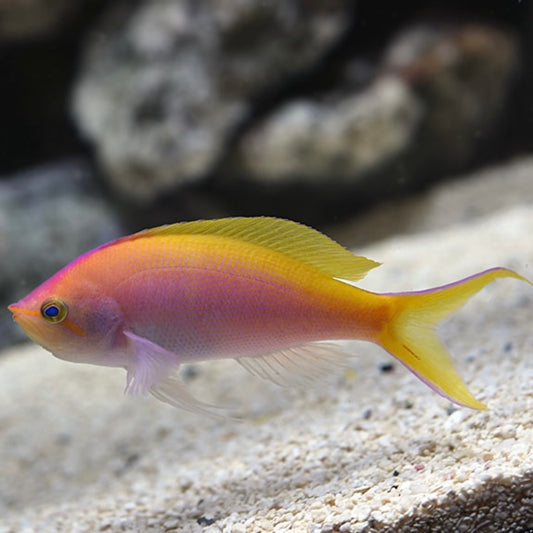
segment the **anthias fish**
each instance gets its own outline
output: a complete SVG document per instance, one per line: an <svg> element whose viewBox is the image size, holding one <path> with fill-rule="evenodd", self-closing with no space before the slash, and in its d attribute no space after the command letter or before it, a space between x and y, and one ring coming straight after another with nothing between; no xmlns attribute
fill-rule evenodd
<svg viewBox="0 0 533 533"><path fill-rule="evenodd" d="M213 413L213 408L191 396L177 374L181 364L219 358L234 358L253 374L284 384L318 380L349 355L332 341L346 339L366 340L380 345L434 390L457 404L480 409L486 407L473 397L454 368L450 356L435 332L436 325L463 305L472 295L497 278L510 277L529 282L525 277L505 268L493 268L445 286L414 292L378 294L352 286L380 263L355 255L321 233L298 223L274 218L232 218L181 223L146 230L105 244L80 256L18 302L8 306L14 318L30 338L63 360L126 368L128 393L149 393L167 403L197 412Z"/></svg>

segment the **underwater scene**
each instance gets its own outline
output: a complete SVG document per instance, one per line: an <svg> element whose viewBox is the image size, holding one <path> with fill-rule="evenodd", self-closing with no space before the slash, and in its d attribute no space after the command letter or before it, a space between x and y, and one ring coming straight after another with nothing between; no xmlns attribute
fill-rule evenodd
<svg viewBox="0 0 533 533"><path fill-rule="evenodd" d="M0 1L0 109L0 532L369 533L443 532L528 533L533 529L533 108L533 7L527 2L403 2L399 6L352 0L320 2L289 0L124 0Z"/></svg>

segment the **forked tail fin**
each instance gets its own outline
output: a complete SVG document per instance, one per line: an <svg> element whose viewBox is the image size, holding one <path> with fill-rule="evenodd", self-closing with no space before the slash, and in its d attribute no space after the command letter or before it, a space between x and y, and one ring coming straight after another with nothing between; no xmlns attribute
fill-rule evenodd
<svg viewBox="0 0 533 533"><path fill-rule="evenodd" d="M437 325L467 302L471 297L488 284L500 277L512 277L533 285L531 281L512 271L504 268L493 268L448 285L422 291L393 295L393 313L391 322L382 332L378 341L384 348L397 358L410 370L435 391L457 404L479 409L486 409L485 405L475 399L455 369L451 357L437 335L435 330Z"/></svg>

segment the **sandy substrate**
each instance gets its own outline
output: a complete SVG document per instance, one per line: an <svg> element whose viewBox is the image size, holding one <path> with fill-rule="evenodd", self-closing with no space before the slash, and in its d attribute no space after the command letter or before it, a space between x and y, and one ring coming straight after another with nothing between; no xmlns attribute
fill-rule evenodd
<svg viewBox="0 0 533 533"><path fill-rule="evenodd" d="M176 410L151 399L123 397L124 371L64 363L33 346L14 348L0 357L0 532L210 532L254 533L263 531L342 532L482 531L523 533L533 526L533 288L515 280L500 280L486 288L439 330L462 374L476 396L490 407L484 412L456 408L426 388L398 364L384 365L394 361L374 346L353 342L353 370L340 371L331 382L313 390L285 390L250 376L231 360L195 366L188 374L189 385L205 400L238 408L244 423L214 420ZM449 216L444 227L397 236L357 251L385 264L371 273L362 286L379 291L400 291L438 285L496 265L507 266L533 278L533 207L526 205L533 189L533 180L513 179L512 166L500 170L501 193L515 187L515 199L488 213L479 208L473 216ZM446 209L459 215L466 204L475 206L486 190L483 179L465 182L465 195L458 195ZM523 161L519 166L533 174L533 164Z"/></svg>

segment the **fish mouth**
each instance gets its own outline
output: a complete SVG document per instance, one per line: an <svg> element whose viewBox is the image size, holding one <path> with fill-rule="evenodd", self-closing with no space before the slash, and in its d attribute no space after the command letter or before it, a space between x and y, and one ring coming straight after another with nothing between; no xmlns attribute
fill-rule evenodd
<svg viewBox="0 0 533 533"><path fill-rule="evenodd" d="M27 309L17 306L17 304L12 304L7 307L10 312L11 312L13 316L13 320L15 320L22 315L36 316L40 316L40 314L37 310Z"/></svg>
<svg viewBox="0 0 533 533"><path fill-rule="evenodd" d="M12 318L15 322L17 320L18 316L20 316L22 309L16 306L16 304L12 304L7 307L7 308L12 314Z"/></svg>

